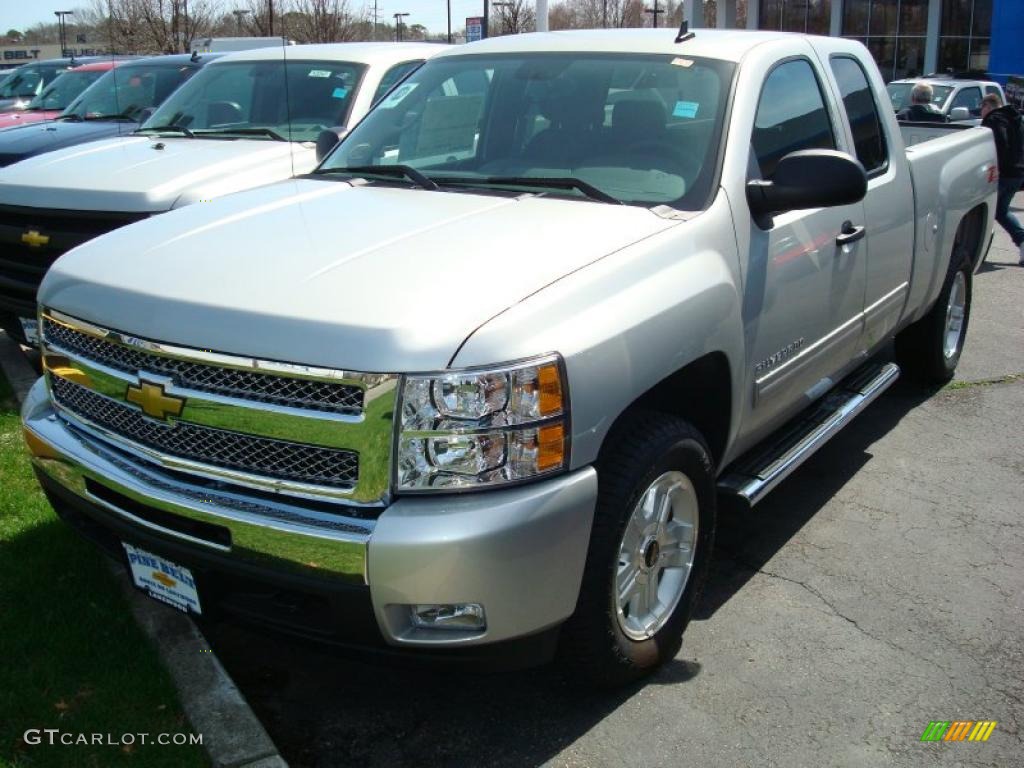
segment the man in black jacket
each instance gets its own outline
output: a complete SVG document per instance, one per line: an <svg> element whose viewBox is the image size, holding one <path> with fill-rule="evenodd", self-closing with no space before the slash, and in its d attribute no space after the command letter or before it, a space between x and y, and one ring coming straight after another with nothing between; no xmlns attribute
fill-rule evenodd
<svg viewBox="0 0 1024 768"><path fill-rule="evenodd" d="M1009 209L1013 196L1024 184L1024 126L1021 114L1013 105L1003 105L999 96L994 93L984 96L981 103L982 125L992 130L996 148L998 162L999 182L995 219L1010 235L1018 250L1019 264L1024 267L1024 229L1018 219Z"/></svg>
<svg viewBox="0 0 1024 768"><path fill-rule="evenodd" d="M916 83L911 90L911 105L897 113L897 119L901 121L930 122L946 122L946 118L941 111L932 104L934 92L931 86L926 83Z"/></svg>

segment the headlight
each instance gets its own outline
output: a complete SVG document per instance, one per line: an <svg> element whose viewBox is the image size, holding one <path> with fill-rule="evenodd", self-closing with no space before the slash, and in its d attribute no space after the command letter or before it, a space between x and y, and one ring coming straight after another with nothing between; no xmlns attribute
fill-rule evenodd
<svg viewBox="0 0 1024 768"><path fill-rule="evenodd" d="M567 403L561 359L553 355L506 366L403 377L397 451L397 491L450 490L489 487L527 479L564 469L567 461Z"/></svg>

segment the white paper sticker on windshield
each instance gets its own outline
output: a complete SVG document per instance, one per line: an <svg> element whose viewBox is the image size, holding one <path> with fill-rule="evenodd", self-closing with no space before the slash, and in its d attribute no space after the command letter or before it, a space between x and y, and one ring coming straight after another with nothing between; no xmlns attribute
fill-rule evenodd
<svg viewBox="0 0 1024 768"><path fill-rule="evenodd" d="M308 72L308 77L323 78L328 78L331 76L331 72L328 70L321 70L315 69Z"/></svg>
<svg viewBox="0 0 1024 768"><path fill-rule="evenodd" d="M379 103L378 108L384 109L388 109L396 107L402 101L418 86L417 82L400 86L385 99Z"/></svg>
<svg viewBox="0 0 1024 768"><path fill-rule="evenodd" d="M694 64L693 60L677 57L672 60L671 64L676 66L680 66L685 68L689 68Z"/></svg>

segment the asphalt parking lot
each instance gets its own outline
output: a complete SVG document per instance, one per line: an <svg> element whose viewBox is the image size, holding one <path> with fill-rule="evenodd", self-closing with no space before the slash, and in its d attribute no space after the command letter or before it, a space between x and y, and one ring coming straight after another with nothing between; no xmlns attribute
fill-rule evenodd
<svg viewBox="0 0 1024 768"><path fill-rule="evenodd" d="M230 627L217 627L208 639L292 766L760 766L1021 765L1024 760L1024 479L1024 272L1006 235L999 229L995 246L974 285L973 317L957 383L927 397L898 384L748 516L722 518L710 584L676 661L644 685L609 695L580 694L547 669L511 674L476 674L446 670L400 669L354 661ZM994 720L999 723L986 743L921 743L921 733L932 720Z"/></svg>

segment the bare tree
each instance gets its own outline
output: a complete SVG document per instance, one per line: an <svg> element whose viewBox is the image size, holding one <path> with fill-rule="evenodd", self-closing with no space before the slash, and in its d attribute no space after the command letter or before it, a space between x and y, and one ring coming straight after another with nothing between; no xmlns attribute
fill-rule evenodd
<svg viewBox="0 0 1024 768"><path fill-rule="evenodd" d="M288 14L288 35L301 42L315 43L338 42L347 42L361 39L365 32L365 17L352 12L348 0L295 0L293 13Z"/></svg>
<svg viewBox="0 0 1024 768"><path fill-rule="evenodd" d="M489 35L516 34L535 31L536 27L536 21L535 6L533 0L510 0L498 6L492 14L489 24Z"/></svg>
<svg viewBox="0 0 1024 768"><path fill-rule="evenodd" d="M248 10L246 18L247 27L254 36L280 36L284 33L281 28L281 19L289 10L287 0L247 0L244 8Z"/></svg>
<svg viewBox="0 0 1024 768"><path fill-rule="evenodd" d="M91 25L99 35L107 38L112 49L121 52L152 53L172 53L188 51L191 40L209 33L214 22L218 0L93 0L91 6L76 11L76 18Z"/></svg>

